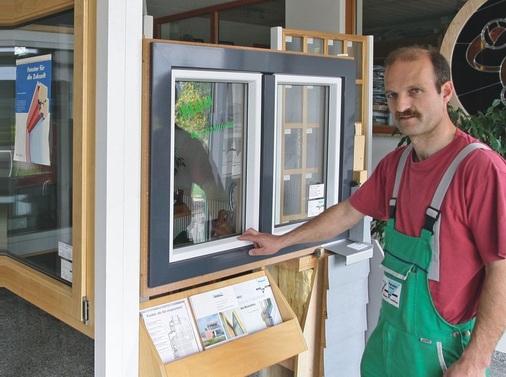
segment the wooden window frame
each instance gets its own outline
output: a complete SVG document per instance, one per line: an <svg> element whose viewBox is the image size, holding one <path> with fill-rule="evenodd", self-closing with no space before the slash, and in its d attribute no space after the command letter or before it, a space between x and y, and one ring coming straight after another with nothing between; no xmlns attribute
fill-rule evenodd
<svg viewBox="0 0 506 377"><path fill-rule="evenodd" d="M73 244L73 278L72 287L39 272L7 255L0 255L0 285L90 337L94 336L94 327L93 308L88 306L88 319L83 309L84 298L93 306L94 298L94 260L93 256L94 234L94 195L95 177L94 173L95 137L94 125L95 117L95 108L94 99L95 85L96 5L94 0L85 1L63 0L47 0L43 2L30 0L9 3L5 6L0 16L0 26L13 27L30 22L43 17L74 9L74 56L73 173L73 198L72 202L73 222L72 234Z"/></svg>
<svg viewBox="0 0 506 377"><path fill-rule="evenodd" d="M361 47L361 60L357 62L357 77L355 82L357 90L357 100L361 105L360 111L357 111L357 116L355 122L355 135L356 133L355 145L354 180L362 184L366 179L370 170L372 133L374 128L372 122L372 50L373 40L371 36L354 35L294 29L280 28L273 28L274 38L271 33L271 39L277 40L278 46L272 47L281 50L287 50L287 38L301 38L301 53L312 54L307 48L315 39L319 39L323 41L323 50L318 53L319 55L332 56L329 46L334 41L339 41L343 42L341 55L348 56L352 55L350 51L354 43L360 43Z"/></svg>

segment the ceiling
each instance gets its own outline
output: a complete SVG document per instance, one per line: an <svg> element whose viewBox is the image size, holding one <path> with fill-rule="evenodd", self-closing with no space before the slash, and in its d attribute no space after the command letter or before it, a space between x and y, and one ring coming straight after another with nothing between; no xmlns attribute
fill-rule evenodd
<svg viewBox="0 0 506 377"><path fill-rule="evenodd" d="M363 34L373 35L378 39L391 39L435 33L445 29L466 0L363 0ZM271 0L220 13L220 19L269 26L284 26L285 0ZM145 0L148 14L156 18L185 12L225 3L232 2L234 0Z"/></svg>

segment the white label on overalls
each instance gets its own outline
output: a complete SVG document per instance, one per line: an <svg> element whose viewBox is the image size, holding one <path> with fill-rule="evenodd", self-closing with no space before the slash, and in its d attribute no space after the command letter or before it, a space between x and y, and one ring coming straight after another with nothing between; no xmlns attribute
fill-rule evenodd
<svg viewBox="0 0 506 377"><path fill-rule="evenodd" d="M383 281L382 296L385 301L394 306L398 308L401 296L402 284L396 281L391 279L384 275L383 277Z"/></svg>

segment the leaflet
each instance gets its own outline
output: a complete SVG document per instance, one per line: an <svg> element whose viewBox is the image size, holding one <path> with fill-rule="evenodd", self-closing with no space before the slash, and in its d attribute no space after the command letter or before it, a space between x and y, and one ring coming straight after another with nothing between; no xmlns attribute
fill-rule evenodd
<svg viewBox="0 0 506 377"><path fill-rule="evenodd" d="M199 334L196 328L194 320L190 310L188 301L185 297L184 299L157 306L141 311L140 314L163 363L165 364L202 351L202 347L199 338Z"/></svg>
<svg viewBox="0 0 506 377"><path fill-rule="evenodd" d="M265 276L189 297L196 320L198 329L204 348L212 347L235 338L259 331L283 322L282 321L268 278Z"/></svg>

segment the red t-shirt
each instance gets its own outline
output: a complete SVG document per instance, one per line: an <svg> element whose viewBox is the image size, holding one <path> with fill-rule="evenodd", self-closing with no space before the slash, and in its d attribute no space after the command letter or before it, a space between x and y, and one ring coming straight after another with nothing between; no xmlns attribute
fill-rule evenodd
<svg viewBox="0 0 506 377"><path fill-rule="evenodd" d="M449 187L441 207L440 250L440 282L429 281L431 293L436 308L443 318L454 324L465 322L476 315L479 297L485 274L484 264L506 258L506 161L494 151L478 149L474 151L462 161ZM478 141L458 129L454 140L445 148L424 161L414 163L412 155L408 156L398 195L396 217L396 230L411 236L419 236L424 222L425 212L441 179L447 168L459 151L468 144ZM371 176L350 199L352 206L359 211L374 218L387 220L389 211L389 200L392 194L397 164L404 147L393 151L382 160Z"/></svg>

